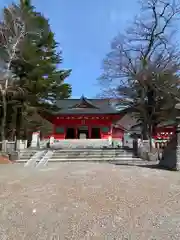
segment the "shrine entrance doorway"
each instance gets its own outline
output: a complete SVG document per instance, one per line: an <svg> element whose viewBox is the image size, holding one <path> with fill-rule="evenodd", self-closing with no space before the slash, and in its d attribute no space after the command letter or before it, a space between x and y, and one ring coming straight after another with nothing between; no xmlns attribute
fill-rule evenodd
<svg viewBox="0 0 180 240"><path fill-rule="evenodd" d="M89 131L88 126L80 126L79 128L78 126L77 137L79 139L88 139L89 137Z"/></svg>

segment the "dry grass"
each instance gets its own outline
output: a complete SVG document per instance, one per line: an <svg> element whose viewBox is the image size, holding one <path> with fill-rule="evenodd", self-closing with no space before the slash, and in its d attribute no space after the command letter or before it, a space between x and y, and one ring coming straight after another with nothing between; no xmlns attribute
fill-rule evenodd
<svg viewBox="0 0 180 240"><path fill-rule="evenodd" d="M6 165L1 165L0 172L0 239L13 240L45 240L58 239L62 240L67 239L71 240L104 239L109 240L113 239L144 240L152 239L157 240L180 239L180 174L176 172L171 172L160 170L137 167L117 166L109 164L79 163L59 163L50 165L46 168L38 171L23 168L23 166L18 164Z"/></svg>
<svg viewBox="0 0 180 240"><path fill-rule="evenodd" d="M13 163L9 160L8 156L6 156L0 155L0 164L11 164Z"/></svg>

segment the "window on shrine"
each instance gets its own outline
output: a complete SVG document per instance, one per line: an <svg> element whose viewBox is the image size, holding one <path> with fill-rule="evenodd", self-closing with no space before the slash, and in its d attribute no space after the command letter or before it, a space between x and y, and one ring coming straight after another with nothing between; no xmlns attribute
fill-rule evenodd
<svg viewBox="0 0 180 240"><path fill-rule="evenodd" d="M108 133L110 130L110 128L108 127L102 127L101 131L104 133Z"/></svg>
<svg viewBox="0 0 180 240"><path fill-rule="evenodd" d="M60 134L64 133L64 127L58 127L60 126L56 127L55 132L55 133Z"/></svg>

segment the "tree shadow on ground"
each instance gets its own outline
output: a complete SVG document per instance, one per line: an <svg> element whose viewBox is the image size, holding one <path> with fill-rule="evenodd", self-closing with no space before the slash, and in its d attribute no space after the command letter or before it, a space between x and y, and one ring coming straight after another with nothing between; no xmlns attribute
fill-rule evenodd
<svg viewBox="0 0 180 240"><path fill-rule="evenodd" d="M151 163L144 164L140 164L124 163L111 163L118 166L131 166L145 168L153 169L162 170L171 171L175 171L175 169L170 169L162 166L158 163L150 164Z"/></svg>

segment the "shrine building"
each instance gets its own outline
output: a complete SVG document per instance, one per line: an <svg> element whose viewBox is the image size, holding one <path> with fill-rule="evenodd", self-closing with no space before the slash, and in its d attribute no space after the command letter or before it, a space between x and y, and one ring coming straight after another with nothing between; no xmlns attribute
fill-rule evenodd
<svg viewBox="0 0 180 240"><path fill-rule="evenodd" d="M41 116L51 122L53 126L53 131L52 128L49 135L42 138L49 139L52 135L56 141L60 143L59 147L76 146L95 146L100 147L109 145L109 140L113 138L113 142L120 146L125 139L126 135L131 134L135 132L139 134L141 133L140 129L135 131L133 127L137 125L137 119L136 119L132 109L122 104L118 110L115 106L117 101L110 99L89 99L83 96L79 99L68 99L58 100L56 104L59 110L55 112L49 114L45 111ZM153 136L156 142L160 140L164 141L169 139L173 135L175 131L175 127L170 124L167 126L158 126L156 129L155 136Z"/></svg>
<svg viewBox="0 0 180 240"><path fill-rule="evenodd" d="M88 99L83 96L79 99L68 99L58 100L56 104L60 110L51 115L48 120L53 124L53 135L55 139L89 139L108 139L109 137L113 137L113 123L117 122L121 117L120 112L112 106L109 99ZM119 133L118 137L122 137L123 133L123 129L119 128L114 131Z"/></svg>

